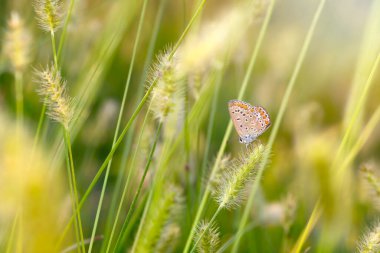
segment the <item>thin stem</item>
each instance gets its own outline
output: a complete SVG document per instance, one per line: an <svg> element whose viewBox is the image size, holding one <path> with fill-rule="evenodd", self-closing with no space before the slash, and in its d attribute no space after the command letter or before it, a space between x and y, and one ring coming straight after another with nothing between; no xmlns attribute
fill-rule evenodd
<svg viewBox="0 0 380 253"><path fill-rule="evenodd" d="M263 172L268 162L271 150L275 140L286 109L288 104L289 99L294 87L297 78L303 62L307 52L317 24L322 11L325 4L326 0L321 0L314 15L312 22L309 28L294 69L283 98L281 104L273 129L269 138L268 144L261 163L250 193L247 204L244 210L243 216L240 221L238 231L238 236L234 244L231 252L234 253L238 251L240 240L241 231L243 230L247 222L252 206L254 197L256 193L260 183ZM273 0L272 4L275 2Z"/></svg>
<svg viewBox="0 0 380 253"><path fill-rule="evenodd" d="M228 247L236 240L237 235L234 235L220 247L219 248L216 253L220 253L225 252ZM257 223L250 223L250 224L246 226L246 227L242 233L243 234L247 233L248 232L257 226Z"/></svg>
<svg viewBox="0 0 380 253"><path fill-rule="evenodd" d="M33 143L31 156L32 160L33 161L35 150L38 144L41 132L42 126L43 126L44 118L46 110L46 105L44 102L43 105L40 115L38 124L36 133L34 139Z"/></svg>
<svg viewBox="0 0 380 253"><path fill-rule="evenodd" d="M298 253L301 251L302 247L316 224L322 212L321 206L320 204L320 200L319 200L316 205L316 206L313 211L306 226L301 235L297 241L295 245L291 251L291 253Z"/></svg>
<svg viewBox="0 0 380 253"><path fill-rule="evenodd" d="M155 139L148 157L147 163L144 169L143 175L138 186L138 188L132 201L125 220L123 224L118 238L116 242L115 248L118 249L118 245L122 245L124 242L120 239L122 238L125 231L129 224L130 219L133 212L141 191L145 178L150 167L151 162L155 151L157 142L160 135L161 130L162 126L162 122L160 122L156 132ZM107 251L107 253L109 249L108 247Z"/></svg>
<svg viewBox="0 0 380 253"><path fill-rule="evenodd" d="M53 55L54 61L55 71L58 71L59 70L58 65L58 60L57 56L56 47L55 34L53 30L51 29L50 33L51 37L51 41L52 45Z"/></svg>
<svg viewBox="0 0 380 253"><path fill-rule="evenodd" d="M195 242L193 247L190 252L191 253L193 253L195 251L196 247L200 241L211 225L215 220L220 211L224 208L222 207L224 206L220 205L212 217L210 221L207 225L203 231L199 236L198 240Z"/></svg>
<svg viewBox="0 0 380 253"><path fill-rule="evenodd" d="M14 245L14 241L15 235L17 224L19 221L19 212L17 212L14 218L8 240L6 249L6 253L11 253Z"/></svg>
<svg viewBox="0 0 380 253"><path fill-rule="evenodd" d="M336 170L340 175L343 171L352 161L361 148L364 143L368 138L370 134L373 130L379 119L380 115L380 108L377 109L366 126L356 143L348 154L342 162L342 164L337 170L337 165L340 158L337 158L333 163L332 171ZM377 68L380 53L376 60L369 76L364 87L369 87L373 79L374 72ZM362 94L361 98L356 106L354 114L357 120L357 115L358 111L361 107L364 102L361 99L366 96ZM305 235L306 237L298 240L297 245L298 248L301 249L306 239L309 233ZM347 128L344 136L349 136L348 132L350 131L352 126L355 123L351 121ZM310 225L315 222L312 215L308 221L307 225L305 229L309 227L314 227ZM320 205L319 202L314 206L313 213L318 211ZM343 137L338 153L343 151L343 142L346 141ZM318 219L319 217L315 218Z"/></svg>
<svg viewBox="0 0 380 253"><path fill-rule="evenodd" d="M70 167L70 160L68 152L65 152L65 157L67 173L69 185L71 202L72 212L75 218L74 219L74 224L76 240L78 245L80 245L80 238L79 233L80 235L78 221L76 214L76 207L75 196L73 187L72 178ZM83 248L78 247L76 251L81 252L81 249ZM58 251L58 247L56 250Z"/></svg>
<svg viewBox="0 0 380 253"><path fill-rule="evenodd" d="M364 128L361 132L361 134L356 142L353 146L352 148L343 161L342 165L340 167L337 172L342 173L349 165L354 159L368 139L375 128L379 122L380 118L380 105L373 114L366 126Z"/></svg>
<svg viewBox="0 0 380 253"><path fill-rule="evenodd" d="M126 168L127 158L129 153L133 138L136 124L134 123L130 132L129 131L128 140L124 148L119 173L116 184L113 191L111 203L106 223L106 228L104 233L105 237L104 242L102 245L101 252L104 252L108 244L109 237L111 229L111 234L113 234L117 224L119 214L116 215L114 223L111 228L111 223L115 213L116 207L117 202L121 188L124 177L124 168ZM147 74L149 66L151 62L158 34L159 29L162 19L167 0L161 0L160 3L155 20L151 39L150 40L147 53L144 64L143 73L140 80L140 84L137 93L137 99L141 99L144 88L144 84ZM127 179L125 184L124 189L128 188L134 162L132 162L131 168L128 173ZM122 195L119 205L118 209L120 208L121 210L120 204L122 205L124 198ZM135 159L138 150L136 147L132 161ZM144 128L148 113L146 115L143 125L142 129ZM140 139L142 135L143 130L142 130L140 135L139 140L137 145L139 145ZM117 210L118 214L121 211Z"/></svg>
<svg viewBox="0 0 380 253"><path fill-rule="evenodd" d="M212 135L214 127L215 116L217 108L217 104L219 96L220 87L222 82L223 76L224 75L220 74L217 79L216 82L215 90L213 98L211 110L207 129L207 136L205 149L201 169L201 178L200 182L201 186L200 192L202 192L204 184L203 184L201 180L205 179L206 166L210 149ZM226 65L225 63L224 66Z"/></svg>
<svg viewBox="0 0 380 253"><path fill-rule="evenodd" d="M19 130L22 126L23 124L23 76L21 71L16 71L15 74L15 85L16 105L16 112L17 118L18 128Z"/></svg>
<svg viewBox="0 0 380 253"><path fill-rule="evenodd" d="M113 141L113 145L115 144L118 135L122 117L124 110L126 98L130 83L136 55L140 39L142 29L142 25L144 20L148 0L144 0L140 18L135 42L132 55L131 62L129 70L122 100L121 108L119 114L116 128ZM95 220L92 232L91 239L88 252L91 253L93 245L93 241L95 236L97 226L99 219L104 196L108 180L109 173L112 163L112 157L108 163L105 176L101 193L99 201Z"/></svg>
<svg viewBox="0 0 380 253"><path fill-rule="evenodd" d="M149 117L149 113L147 113L146 113L141 129L140 133L132 159L126 181L121 195L119 204L117 210L114 222L113 223L109 241L107 244L107 249L106 251L108 252L110 248L112 239L115 232L116 228L119 218L123 205L126 193L127 193L128 188L134 167L136 157L138 152L140 152L139 149L143 134L144 134L145 127ZM149 108L148 111L149 112Z"/></svg>
<svg viewBox="0 0 380 253"><path fill-rule="evenodd" d="M84 241L82 225L80 211L78 207L79 207L77 186L75 174L74 165L72 153L71 143L69 131L66 129L64 129L64 137L69 161L72 185L75 201L75 211L74 215L76 215L78 220L79 233L81 246L82 246L82 251L85 252Z"/></svg>
<svg viewBox="0 0 380 253"><path fill-rule="evenodd" d="M87 199L89 195L92 191L95 185L108 164L109 160L112 159L113 155L117 149L124 137L127 132L141 110L153 89L156 85L158 80L156 78L150 86L134 112L120 135L117 140L114 146L111 150L100 168L80 201L78 209L80 210ZM190 21L188 25L178 41L175 46L173 50L169 56L170 60L174 55L177 48L178 50L179 45L183 40L187 34L190 28L199 14L200 12L200 8L204 6L205 0L203 0L198 9ZM62 234L58 241L58 245L62 242L64 238L67 233L70 226L73 221L73 215L69 221Z"/></svg>
<svg viewBox="0 0 380 253"><path fill-rule="evenodd" d="M201 12L203 8L206 1L207 0L202 0L194 14L190 20L184 31L177 42L173 48L173 49L168 58L168 60L171 60L175 53L178 48L182 42L189 31L192 25L195 21L198 16Z"/></svg>
<svg viewBox="0 0 380 253"><path fill-rule="evenodd" d="M357 120L359 116L360 112L363 107L366 98L369 90L373 82L372 81L378 66L380 62L380 54L379 52L372 68L369 76L365 84L362 92L358 102L357 103L353 114L351 118L348 126L346 130L342 141L339 147L337 155L333 165L334 168L336 164L336 163L340 162L342 156L342 152L343 152L347 144L348 140L350 136L355 123Z"/></svg>
<svg viewBox="0 0 380 253"><path fill-rule="evenodd" d="M67 28L70 20L74 5L74 0L71 0L70 3L68 11L64 24L62 31L62 32L59 43L57 57L59 61L60 59L61 54L63 47L63 45L65 41L67 32Z"/></svg>
<svg viewBox="0 0 380 253"><path fill-rule="evenodd" d="M272 12L275 0L272 0L265 17L262 27L261 27L257 42L252 54L250 60L238 97L238 99L242 99L248 85L257 57L259 51L261 47L264 37L266 33L269 22ZM199 207L196 214L192 227L188 236L186 244L183 252L188 252L190 248L192 239L194 235L197 225L206 206L208 198L210 193L211 187L210 183L207 183L207 185L204 193ZM226 147L227 141L231 133L232 127L232 122L229 123L222 141L222 143L218 152L216 160L212 169L210 177L209 182L211 182L215 176L225 149Z"/></svg>

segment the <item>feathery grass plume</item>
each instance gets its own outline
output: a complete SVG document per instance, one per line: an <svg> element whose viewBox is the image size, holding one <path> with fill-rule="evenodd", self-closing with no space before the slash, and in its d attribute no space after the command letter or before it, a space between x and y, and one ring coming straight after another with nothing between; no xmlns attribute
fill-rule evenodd
<svg viewBox="0 0 380 253"><path fill-rule="evenodd" d="M179 69L184 75L204 72L205 71L210 68L219 68L226 52L231 49L235 48L251 22L252 16L252 6L239 5L237 6L233 6L222 12L213 20L201 25L201 27L198 31L191 33L178 50L178 54L181 60L179 63Z"/></svg>
<svg viewBox="0 0 380 253"><path fill-rule="evenodd" d="M34 8L36 13L38 17L38 22L41 28L47 32L55 32L62 26L63 16L63 10L62 1L60 0L35 0L34 3Z"/></svg>
<svg viewBox="0 0 380 253"><path fill-rule="evenodd" d="M154 249L162 247L166 240L168 239L168 233L176 232L176 238L178 235L179 231L171 231L169 227L173 225L178 218L182 209L183 203L183 198L181 189L173 185L169 185L160 195L155 197L152 205L154 208L150 209L147 215L146 222L143 226L141 233L140 240L136 242L135 252L143 253L154 252Z"/></svg>
<svg viewBox="0 0 380 253"><path fill-rule="evenodd" d="M220 161L219 167L213 178L205 178L203 179L205 183L209 183L211 188L213 192L217 190L219 184L223 178L224 174L229 167L232 163L233 162L230 155L226 154L224 155L223 155Z"/></svg>
<svg viewBox="0 0 380 253"><path fill-rule="evenodd" d="M282 201L282 203L284 207L284 217L282 223L282 225L287 235L289 232L290 228L294 222L296 210L297 208L297 203L295 198L294 195L290 194L288 194Z"/></svg>
<svg viewBox="0 0 380 253"><path fill-rule="evenodd" d="M219 230L217 226L214 222L210 224L206 221L202 220L198 225L195 234L194 238L194 242L198 241L200 236L204 234L197 245L197 252L202 253L209 253L216 252L220 241L219 236Z"/></svg>
<svg viewBox="0 0 380 253"><path fill-rule="evenodd" d="M380 179L375 170L374 169L374 165L370 164L371 163L367 163L363 165L362 165L360 169L360 172L364 181L367 195L369 195L370 201L377 209L380 209Z"/></svg>
<svg viewBox="0 0 380 253"><path fill-rule="evenodd" d="M0 110L0 197L1 201L0 210L0 239L4 247L3 239L7 239L6 244L10 252L17 252L16 247L22 252L55 252L55 243L61 231L62 226L67 222L65 215L69 210L65 204L64 198L64 187L62 182L60 173L50 174L51 169L48 158L51 154L40 146L36 146L33 155L29 150L33 143L33 137L23 127L20 131L16 130L16 124L12 121ZM15 231L12 236L11 232L12 223L16 224ZM21 137L23 142L17 141Z"/></svg>
<svg viewBox="0 0 380 253"><path fill-rule="evenodd" d="M163 252L167 253L174 252L174 250L176 246L176 242L177 242L180 235L180 227L176 224L169 224L169 225L165 227L155 248L154 252Z"/></svg>
<svg viewBox="0 0 380 253"><path fill-rule="evenodd" d="M213 194L220 207L223 208L232 209L238 206L244 198L244 191L249 182L253 180L256 173L256 169L262 158L264 154L265 150L264 146L261 144L256 145L247 149L246 153L241 156L240 159L235 160L223 173L218 184L216 191L213 192Z"/></svg>
<svg viewBox="0 0 380 253"><path fill-rule="evenodd" d="M358 244L358 252L363 253L376 253L380 251L380 222L377 222L375 226L369 231L364 235Z"/></svg>
<svg viewBox="0 0 380 253"><path fill-rule="evenodd" d="M45 68L47 69L36 72L36 80L35 82L39 84L38 92L43 98L48 110L47 113L50 118L58 122L68 129L71 120L73 116L72 101L66 93L66 81L63 81L59 71L56 71L53 66Z"/></svg>
<svg viewBox="0 0 380 253"><path fill-rule="evenodd" d="M9 20L8 21L8 26L7 30L5 34L4 48L3 49L4 53L9 59L11 63L14 70L17 71L23 71L29 63L31 59L30 58L30 53L31 43L32 39L30 31L26 28L23 21L17 12L12 12Z"/></svg>
<svg viewBox="0 0 380 253"><path fill-rule="evenodd" d="M286 197L279 201L274 202L266 204L259 213L259 218L260 222L266 225L279 225L283 227L286 234L288 233L290 228L294 221L296 212L297 204L295 197L291 194L287 194Z"/></svg>
<svg viewBox="0 0 380 253"><path fill-rule="evenodd" d="M156 117L160 122L164 122L169 115L179 111L183 102L182 90L177 73L176 61L175 57L169 59L169 55L172 50L167 50L163 53L157 57L157 63L153 67L152 71L151 82L157 81L156 87L153 90L151 96L151 109Z"/></svg>

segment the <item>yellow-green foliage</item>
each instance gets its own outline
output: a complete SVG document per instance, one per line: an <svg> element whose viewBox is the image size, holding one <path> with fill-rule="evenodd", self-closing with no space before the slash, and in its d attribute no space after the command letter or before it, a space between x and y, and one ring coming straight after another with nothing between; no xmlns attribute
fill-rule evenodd
<svg viewBox="0 0 380 253"><path fill-rule="evenodd" d="M380 87L380 1L296 0L144 0L138 1L116 0L1 0L0 9L2 19L0 35L0 252L92 252L109 253L114 251L149 252L273 252L346 253L355 251L360 243L362 252L377 251L377 223L369 233L363 233L370 223L378 219L380 188L378 172L379 157ZM248 146L241 145L228 113L228 100L241 99L255 106L263 106L271 117L271 127ZM368 191L361 191L363 182Z"/></svg>

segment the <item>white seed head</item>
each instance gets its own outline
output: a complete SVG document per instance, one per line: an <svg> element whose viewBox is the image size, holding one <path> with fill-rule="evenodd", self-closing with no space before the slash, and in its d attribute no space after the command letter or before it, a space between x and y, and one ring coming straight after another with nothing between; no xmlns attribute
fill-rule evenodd
<svg viewBox="0 0 380 253"><path fill-rule="evenodd" d="M213 194L215 198L219 205L223 208L232 209L240 205L240 204L245 197L245 193L244 191L250 181L254 180L256 174L256 170L257 166L260 162L264 154L265 150L263 144L259 144L252 148L248 149L246 153L241 156L240 159L235 160L223 173Z"/></svg>
<svg viewBox="0 0 380 253"><path fill-rule="evenodd" d="M380 251L380 222L377 222L373 228L371 229L363 236L358 245L358 251L361 253L376 253Z"/></svg>
<svg viewBox="0 0 380 253"><path fill-rule="evenodd" d="M194 242L195 242L199 241L196 247L198 253L207 253L216 252L220 241L219 236L219 230L215 223L214 222L210 224L209 222L202 220L197 226L194 238ZM203 237L199 240L200 236L202 236Z"/></svg>
<svg viewBox="0 0 380 253"><path fill-rule="evenodd" d="M66 93L66 82L62 80L60 72L55 70L54 67L48 67L44 70L40 71L36 71L36 81L39 85L38 92L44 100L47 107L47 113L50 118L60 123L67 129L68 129L73 116L72 101Z"/></svg>
<svg viewBox="0 0 380 253"><path fill-rule="evenodd" d="M151 94L151 109L157 119L162 122L170 115L180 111L181 106L183 102L183 98L181 86L177 74L177 70L176 66L175 59L169 59L169 53L166 52L158 56L157 64L155 64L152 70L151 83L155 85Z"/></svg>
<svg viewBox="0 0 380 253"><path fill-rule="evenodd" d="M30 53L31 43L32 39L30 31L26 28L23 21L17 12L12 12L9 20L8 21L8 27L5 36L4 47L3 49L5 54L9 59L12 65L13 69L17 71L21 71L26 68L30 61Z"/></svg>
<svg viewBox="0 0 380 253"><path fill-rule="evenodd" d="M39 24L42 29L48 32L56 32L62 25L63 16L63 12L62 1L60 0L35 0L34 3L34 8L37 15L37 19Z"/></svg>

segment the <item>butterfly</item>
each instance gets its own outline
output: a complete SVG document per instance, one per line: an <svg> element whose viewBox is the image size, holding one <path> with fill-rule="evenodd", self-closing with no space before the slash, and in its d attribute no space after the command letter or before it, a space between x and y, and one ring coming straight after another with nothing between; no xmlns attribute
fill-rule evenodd
<svg viewBox="0 0 380 253"><path fill-rule="evenodd" d="M240 143L244 143L247 145L254 141L262 134L268 129L271 124L270 118L268 113L263 107L259 106L253 106L243 101L237 100L230 100L228 104L229 113L234 125L237 132L240 137L239 139Z"/></svg>

